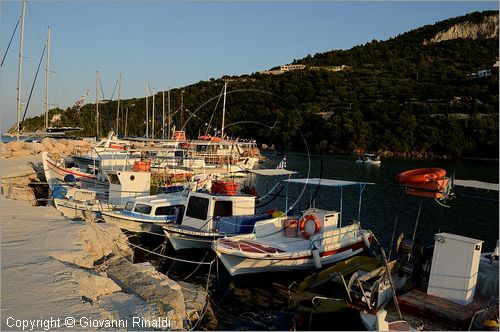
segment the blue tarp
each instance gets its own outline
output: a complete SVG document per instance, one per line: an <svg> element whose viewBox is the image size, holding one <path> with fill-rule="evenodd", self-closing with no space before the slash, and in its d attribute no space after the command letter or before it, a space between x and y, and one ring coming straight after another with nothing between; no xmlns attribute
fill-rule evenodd
<svg viewBox="0 0 500 332"><path fill-rule="evenodd" d="M272 218L271 214L266 213L264 214L254 215L238 216L216 217L214 221L215 223L215 227L220 233L229 234L247 234L253 232L254 224L259 221Z"/></svg>

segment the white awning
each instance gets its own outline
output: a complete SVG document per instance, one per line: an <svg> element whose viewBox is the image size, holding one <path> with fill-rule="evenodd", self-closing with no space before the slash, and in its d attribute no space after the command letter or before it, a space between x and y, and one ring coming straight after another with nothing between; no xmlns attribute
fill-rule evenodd
<svg viewBox="0 0 500 332"><path fill-rule="evenodd" d="M296 174L297 172L284 169L258 169L256 170L249 170L250 173L254 173L255 174L265 176L272 176L289 175Z"/></svg>
<svg viewBox="0 0 500 332"><path fill-rule="evenodd" d="M499 191L499 184L497 183L490 183L473 180L466 180L454 179L453 183L457 186L469 187L474 188L490 190Z"/></svg>
<svg viewBox="0 0 500 332"><path fill-rule="evenodd" d="M328 179L312 178L306 178L302 179L292 179L284 180L284 181L292 183L296 183L308 185L315 185L335 187L355 186L358 185L374 185L374 183L360 182L349 181L341 180Z"/></svg>

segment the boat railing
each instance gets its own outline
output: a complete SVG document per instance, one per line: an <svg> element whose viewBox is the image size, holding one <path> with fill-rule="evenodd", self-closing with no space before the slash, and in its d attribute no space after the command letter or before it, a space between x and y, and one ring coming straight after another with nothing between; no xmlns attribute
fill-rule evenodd
<svg viewBox="0 0 500 332"><path fill-rule="evenodd" d="M310 242L309 247L311 249L314 247L318 248L319 247L326 242L329 244L337 238L336 242L339 242L350 233L354 237L359 236L359 224L354 223L354 224L340 228L338 228L332 231L327 231L334 233L327 236L321 236L325 233L316 234L312 236L309 241Z"/></svg>

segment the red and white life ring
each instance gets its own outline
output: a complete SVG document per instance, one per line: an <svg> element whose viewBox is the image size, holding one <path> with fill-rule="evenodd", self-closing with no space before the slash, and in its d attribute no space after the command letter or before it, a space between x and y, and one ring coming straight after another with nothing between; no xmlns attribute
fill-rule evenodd
<svg viewBox="0 0 500 332"><path fill-rule="evenodd" d="M316 216L312 215L305 215L301 220L299 226L299 230L301 234L305 239L309 239L311 235L316 234L321 230L321 225L320 221ZM308 233L306 229L306 225L309 220L310 220L314 221L315 225L315 229L312 233Z"/></svg>

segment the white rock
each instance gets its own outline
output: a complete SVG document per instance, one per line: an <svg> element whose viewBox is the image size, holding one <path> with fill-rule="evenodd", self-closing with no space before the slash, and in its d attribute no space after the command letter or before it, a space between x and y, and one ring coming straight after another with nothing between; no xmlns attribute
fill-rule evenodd
<svg viewBox="0 0 500 332"><path fill-rule="evenodd" d="M95 301L101 296L121 291L121 287L117 285L114 281L106 277L101 276L97 275L89 274L82 277L79 282L80 284L80 295Z"/></svg>

